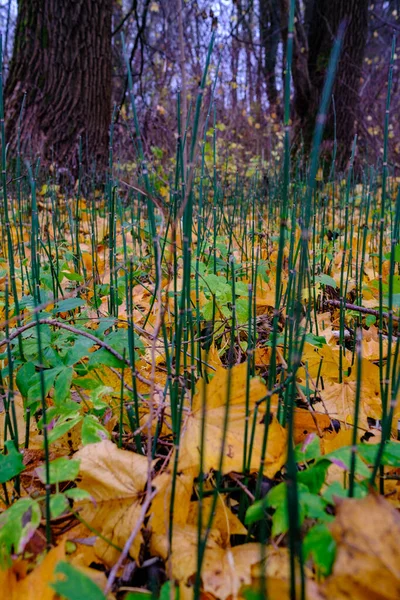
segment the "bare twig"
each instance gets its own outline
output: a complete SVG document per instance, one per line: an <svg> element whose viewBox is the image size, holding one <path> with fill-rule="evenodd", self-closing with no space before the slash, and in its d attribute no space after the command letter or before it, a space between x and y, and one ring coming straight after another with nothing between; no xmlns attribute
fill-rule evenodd
<svg viewBox="0 0 400 600"><path fill-rule="evenodd" d="M105 596L111 591L114 582L117 575L118 571L127 557L130 549L136 537L139 533L151 503L158 490L155 490L147 495L145 500L142 506L140 515L124 546L124 547L118 559L112 568L110 572L104 592Z"/></svg>
<svg viewBox="0 0 400 600"><path fill-rule="evenodd" d="M108 344L90 333L76 328L68 324L52 319L44 318L37 321L31 322L16 329L9 335L9 337L0 341L0 347L11 342L14 339L30 328L35 327L37 323L41 325L47 325L63 329L69 331L74 334L83 336L93 341L97 345L107 350L112 355L119 360L123 362L132 369L134 367L127 358L125 358ZM139 374L135 369L134 371L134 375L138 380L147 385L156 387L159 391L163 391L162 387Z"/></svg>
<svg viewBox="0 0 400 600"><path fill-rule="evenodd" d="M342 306L347 310L351 310L365 314L373 315L377 317L381 316L380 315L380 311L352 304L346 302L342 302L339 300L333 300L327 299L329 300L325 300L326 304L340 308ZM400 317L395 315L391 315L387 312L382 312L382 316L389 319L391 317L393 321L400 322Z"/></svg>

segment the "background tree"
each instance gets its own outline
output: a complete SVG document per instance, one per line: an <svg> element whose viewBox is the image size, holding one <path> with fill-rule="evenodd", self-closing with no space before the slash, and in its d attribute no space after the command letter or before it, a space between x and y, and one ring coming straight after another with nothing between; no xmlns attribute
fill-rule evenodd
<svg viewBox="0 0 400 600"><path fill-rule="evenodd" d="M359 112L360 101L359 92L364 54L368 32L368 8L369 0L309 0L305 4L304 16L297 19L293 79L295 90L294 107L298 117L298 132L305 144L306 150L309 149L333 43L341 23L346 24L339 63L337 68L333 92L336 118L332 107L329 113L325 131L325 139L332 143L335 136L337 143L337 160L339 167L344 167L349 158ZM285 7L284 13L287 14L287 0L282 0Z"/></svg>
<svg viewBox="0 0 400 600"><path fill-rule="evenodd" d="M213 26L218 22L215 49L210 70L210 80L214 80L217 61L220 65L215 98L218 129L218 155L244 166L256 161L268 167L281 159L283 134L281 123L288 0L214 0L211 11L209 0L183 2L167 0L110 0L112 7L104 0L91 3L102 12L112 10L112 100L119 108L114 139L116 156L124 163L135 162L135 149L131 142L132 116L126 92L126 67L119 34L124 33L133 76L134 90L145 150L148 157L166 161L176 153L177 91L186 87L188 114L193 114L193 106ZM357 131L359 159L381 156L387 76L393 32L400 33L399 0L297 0L292 107L296 147L304 141L309 146L328 59L338 22L344 17L349 21L335 88L340 164L346 164L353 135ZM67 140L58 142L61 128L72 141L72 153L74 160L78 134L83 132L83 141L94 139L90 118L96 116L94 111L88 110L89 117L82 119L84 102L78 86L65 87L66 73L73 73L80 86L81 70L90 59L98 31L104 59L110 43L105 17L100 22L85 19L85 31L77 33L83 20L79 13L89 14L90 0L72 0L62 3L49 0L20 0L20 21L27 14L25 30L18 31L19 57L14 51L14 74L10 72L13 40L17 24L17 0L0 0L0 29L8 43L4 73L9 74L7 114L9 141L15 145L15 124L18 117L24 89L31 95L34 107L30 114L28 104L23 133L28 147L43 149L59 146L70 159ZM51 72L66 70L65 75L43 78L44 64L35 58L35 42L49 45L53 30L68 48L56 52L63 62ZM109 110L103 121L108 126L94 127L94 134L103 132L105 143L88 143L86 154L105 153L110 112L107 76L101 76L98 99ZM394 164L400 165L400 124L392 120L389 136L390 154ZM74 30L63 33L48 7L52 4L62 5L61 17L74 24ZM399 65L396 57L392 93L392 112L400 111ZM78 126L65 97L75 99L75 92L81 103ZM333 122L331 113L328 121L324 145L327 152L332 144ZM78 36L80 50L73 65L71 49L76 47ZM186 85L182 81L182 55L185 59ZM57 89L50 89L49 81L61 81ZM50 65L54 54L41 54ZM32 125L36 122L43 125L38 134ZM17 64L28 64L24 72L17 70ZM44 106L43 117L36 116L40 105ZM95 74L87 72L85 76L88 80ZM68 16L72 4L75 15ZM91 61L91 69L96 68L96 61ZM400 57L400 43L395 53ZM183 30L179 36L179 20Z"/></svg>
<svg viewBox="0 0 400 600"><path fill-rule="evenodd" d="M76 163L78 139L82 136L85 163L94 160L104 164L107 154L111 96L111 28L112 0L78 0L63 2L56 0L19 0L13 54L5 88L6 110L6 132L11 151L15 148L17 140L17 125L24 93L26 93L25 109L21 130L21 142L48 161L53 159L64 166Z"/></svg>

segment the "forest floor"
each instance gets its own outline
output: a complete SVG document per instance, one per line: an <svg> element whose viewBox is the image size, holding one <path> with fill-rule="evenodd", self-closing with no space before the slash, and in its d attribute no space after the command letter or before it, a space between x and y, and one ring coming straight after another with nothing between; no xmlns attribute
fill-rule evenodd
<svg viewBox="0 0 400 600"><path fill-rule="evenodd" d="M397 440L400 414L399 308L400 304L399 245L400 204L396 179L376 179L355 185L352 178L324 184L320 175L313 189L298 177L283 200L280 176L270 178L267 198L256 177L219 181L202 175L194 180L191 192L180 205L177 188L165 191L162 205L118 182L117 174L104 191L82 191L80 181L69 194L50 181L36 190L35 181L13 184L12 199L4 208L1 259L1 286L0 457L0 586L10 599L63 598L74 600L169 598L261 599L306 598L400 598L400 484L400 444Z"/></svg>

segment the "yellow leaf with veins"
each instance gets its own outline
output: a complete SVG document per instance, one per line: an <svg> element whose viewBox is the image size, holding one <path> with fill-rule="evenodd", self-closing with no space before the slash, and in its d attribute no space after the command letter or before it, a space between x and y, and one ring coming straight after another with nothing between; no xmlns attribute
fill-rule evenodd
<svg viewBox="0 0 400 600"><path fill-rule="evenodd" d="M201 571L202 592L222 600L229 598L243 598L241 592L247 587L251 586L255 591L260 590L260 578L263 571L269 600L289 600L290 584L290 576L289 556L286 549L277 549L270 547L263 547L257 543L249 543L229 548L222 547L220 539L213 528L207 540ZM192 582L197 571L197 548L198 540L196 527L188 525L174 529L172 541L172 552L169 559L173 577L183 586ZM151 542L152 553L166 560L169 555L168 540L163 536L153 535ZM313 582L307 581L307 599L314 600L321 598ZM190 593L184 597L191 598Z"/></svg>
<svg viewBox="0 0 400 600"><path fill-rule="evenodd" d="M172 473L169 471L156 476L152 482L153 487L158 491L152 502L151 511L150 523L152 530L158 534L162 534L168 532L169 528L169 521L172 486ZM194 474L189 471L186 473L178 473L176 477L174 502L173 511L173 524L183 526L186 522L188 517L190 506L190 500L192 495L193 489Z"/></svg>
<svg viewBox="0 0 400 600"><path fill-rule="evenodd" d="M80 460L80 473L81 479L79 486L90 493L94 501L81 502L78 506L82 506L81 516L95 530L102 536L97 538L94 549L98 557L110 567L114 564L137 521L141 512L140 504L148 477L148 461L146 457L129 451L118 449L116 445L107 439L98 443L87 446L75 454L75 458ZM140 532L134 541L130 550L130 555L138 561L140 547L143 541L142 535Z"/></svg>
<svg viewBox="0 0 400 600"><path fill-rule="evenodd" d="M205 432L203 466L205 472L214 469L219 469L221 448L224 437L226 406L228 398L228 384L230 388L228 413L222 465L222 472L242 471L245 440L246 410L246 388L247 364L243 363L231 369L230 382L227 370L218 369L208 386L201 381L193 400L193 412L188 416L182 431L178 470L195 469L197 474L200 464L200 453L203 413L202 404L205 399ZM254 439L250 463L250 471L259 471L264 431L265 402L261 403L257 410L257 402L266 397L267 387L257 378L251 378L249 388L248 406L249 407L247 453L249 449L249 441L254 420ZM264 473L271 478L278 472L286 460L286 433L274 417L269 424L268 444L264 464Z"/></svg>
<svg viewBox="0 0 400 600"><path fill-rule="evenodd" d="M218 530L224 547L229 545L230 535L247 535L247 530L235 514L230 509L225 502L222 496L218 496L214 511L211 527ZM213 503L213 497L207 497L202 500L201 512L202 516L202 529L203 533L207 527ZM198 519L200 504L199 500L190 503L188 519L186 524L198 527Z"/></svg>

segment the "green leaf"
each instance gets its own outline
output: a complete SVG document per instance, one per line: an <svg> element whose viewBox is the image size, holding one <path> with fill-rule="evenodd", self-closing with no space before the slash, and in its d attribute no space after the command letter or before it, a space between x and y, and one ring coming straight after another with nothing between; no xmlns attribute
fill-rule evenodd
<svg viewBox="0 0 400 600"><path fill-rule="evenodd" d="M322 348L327 343L325 337L316 335L311 333L307 333L305 337L305 341L312 345L317 346L315 347Z"/></svg>
<svg viewBox="0 0 400 600"><path fill-rule="evenodd" d="M89 351L96 343L91 340L84 337L80 337L74 344L73 346L69 348L66 354L65 359L65 363L69 366L75 365L79 361L90 354Z"/></svg>
<svg viewBox="0 0 400 600"><path fill-rule="evenodd" d="M248 322L249 318L248 304L248 300L240 298L236 300L235 304L236 308L236 316L239 324L245 324Z"/></svg>
<svg viewBox="0 0 400 600"><path fill-rule="evenodd" d="M351 447L342 447L324 456L321 460L328 460L332 463L338 466L344 470L350 471L351 467L351 457L352 451ZM370 471L366 464L359 458L356 461L356 467L355 471L356 475L366 478L370 477Z"/></svg>
<svg viewBox="0 0 400 600"><path fill-rule="evenodd" d="M204 320L209 321L213 320L212 319L213 313L213 301L211 300L204 305L202 309L202 312Z"/></svg>
<svg viewBox="0 0 400 600"><path fill-rule="evenodd" d="M107 366L115 368L123 368L123 361L118 359L107 350L104 348L100 348L100 349L91 354L87 365L90 368L94 368L102 366Z"/></svg>
<svg viewBox="0 0 400 600"><path fill-rule="evenodd" d="M78 273L62 271L60 274L61 275L65 277L67 279L71 281L84 282L84 277Z"/></svg>
<svg viewBox="0 0 400 600"><path fill-rule="evenodd" d="M58 493L51 496L50 501L50 510L52 518L56 518L65 512L69 507L68 498L62 493Z"/></svg>
<svg viewBox="0 0 400 600"><path fill-rule="evenodd" d="M327 522L333 520L333 516L326 513L327 503L322 497L316 494L313 494L307 491L301 491L300 496L300 503L304 508L305 513L307 517L318 520Z"/></svg>
<svg viewBox="0 0 400 600"><path fill-rule="evenodd" d="M86 390L95 390L103 386L103 382L95 379L81 378L79 377L74 379L72 384Z"/></svg>
<svg viewBox="0 0 400 600"><path fill-rule="evenodd" d="M64 435L74 427L81 421L83 417L81 415L77 415L73 417L66 420L62 419L53 429L49 431L48 438L49 444L53 443L62 436ZM79 405L76 406L77 410L79 410Z"/></svg>
<svg viewBox="0 0 400 600"><path fill-rule="evenodd" d="M166 581L162 586L160 592L159 600L179 600L179 587L174 584L171 583L171 581ZM174 585L174 594L173 592L172 585Z"/></svg>
<svg viewBox="0 0 400 600"><path fill-rule="evenodd" d="M90 500L92 497L88 491L78 488L72 488L64 492L65 496L70 499L74 501L77 501Z"/></svg>
<svg viewBox="0 0 400 600"><path fill-rule="evenodd" d="M323 285L331 286L335 289L337 285L334 279L330 276L325 274L322 274L315 277L315 282L320 283Z"/></svg>
<svg viewBox="0 0 400 600"><path fill-rule="evenodd" d="M334 505L336 504L336 498L348 498L348 489L345 489L343 485L339 482L335 481L322 491L322 496L329 504ZM353 494L354 498L361 498L366 496L368 492L367 486L360 485L357 481L355 484Z"/></svg>
<svg viewBox="0 0 400 600"><path fill-rule="evenodd" d="M50 584L57 594L69 600L82 600L83 598L86 600L105 600L106 598L101 589L88 576L78 569L65 561L60 561L57 565L55 571L55 575L61 575L62 577L58 577L58 580Z"/></svg>
<svg viewBox="0 0 400 600"><path fill-rule="evenodd" d="M73 369L70 367L65 367L57 377L55 382L54 391L54 400L56 404L60 404L69 396L73 374Z"/></svg>
<svg viewBox="0 0 400 600"><path fill-rule="evenodd" d="M86 415L83 422L82 429L82 443L85 445L96 443L105 439L109 439L110 436L107 430L102 426L94 415Z"/></svg>
<svg viewBox="0 0 400 600"><path fill-rule="evenodd" d="M79 472L80 460L69 459L66 457L60 457L50 463L50 484L54 484L66 481L74 481L78 475ZM43 483L45 482L45 466L36 468L36 472L38 476Z"/></svg>
<svg viewBox="0 0 400 600"><path fill-rule="evenodd" d="M248 288L248 284L246 284L243 282L236 282L235 285L235 291L236 295L241 296L246 296L246 298L249 294Z"/></svg>
<svg viewBox="0 0 400 600"><path fill-rule="evenodd" d="M59 302L58 301L56 308L53 309L52 313L55 314L62 312L66 312L71 311L77 308L82 306L86 306L86 300L79 298L68 298ZM83 276L82 279L83 282Z"/></svg>
<svg viewBox="0 0 400 600"><path fill-rule="evenodd" d="M319 492L321 488L325 481L327 471L331 463L327 460L320 459L312 466L308 469L301 471L297 474L297 481L302 484L306 486L310 492L315 494Z"/></svg>
<svg viewBox="0 0 400 600"><path fill-rule="evenodd" d="M216 294L216 293L224 290L226 285L226 280L224 277L215 275L216 274L209 274L204 279L206 286L212 294Z"/></svg>
<svg viewBox="0 0 400 600"><path fill-rule="evenodd" d="M399 467L400 463L400 442L390 440L385 443L381 461L382 465L394 467ZM380 444L362 444L357 447L359 453L369 465L374 465Z"/></svg>
<svg viewBox="0 0 400 600"><path fill-rule="evenodd" d="M30 402L42 399L42 389L41 376L40 372L36 372L34 376L31 378L30 387L28 393L28 401ZM55 379L62 369L60 367L56 367L51 369L46 369L43 371L44 387L44 396L46 397L54 385Z"/></svg>
<svg viewBox="0 0 400 600"><path fill-rule="evenodd" d="M24 398L27 398L29 389L31 385L30 381L35 374L35 365L31 362L26 362L18 371L16 377L16 383L19 390L21 394Z"/></svg>
<svg viewBox="0 0 400 600"><path fill-rule="evenodd" d="M14 442L9 440L5 442L5 449L7 450L7 454L0 455L0 483L5 483L12 478L16 476L24 470L23 457L20 453L15 447Z"/></svg>
<svg viewBox="0 0 400 600"><path fill-rule="evenodd" d="M18 554L22 552L36 530L39 527L41 519L41 510L38 502L30 498L22 498L13 504L6 510L0 514L0 565L7 566L10 554L13 553Z"/></svg>
<svg viewBox="0 0 400 600"><path fill-rule="evenodd" d="M321 453L320 448L320 442L319 437L315 434L311 434L306 437L303 443L298 445L295 450L296 462L301 463L305 463L316 459L320 457Z"/></svg>
<svg viewBox="0 0 400 600"><path fill-rule="evenodd" d="M366 324L369 328L372 324L373 326L376 322L376 316L372 315L367 315L365 319Z"/></svg>
<svg viewBox="0 0 400 600"><path fill-rule="evenodd" d="M305 562L311 555L315 565L321 574L326 577L331 573L336 555L336 543L328 527L324 524L318 524L309 530L304 539L302 549Z"/></svg>
<svg viewBox="0 0 400 600"><path fill-rule="evenodd" d="M265 517L266 513L267 506L265 500L259 500L253 504L247 509L245 517L245 524L250 525L261 520Z"/></svg>

